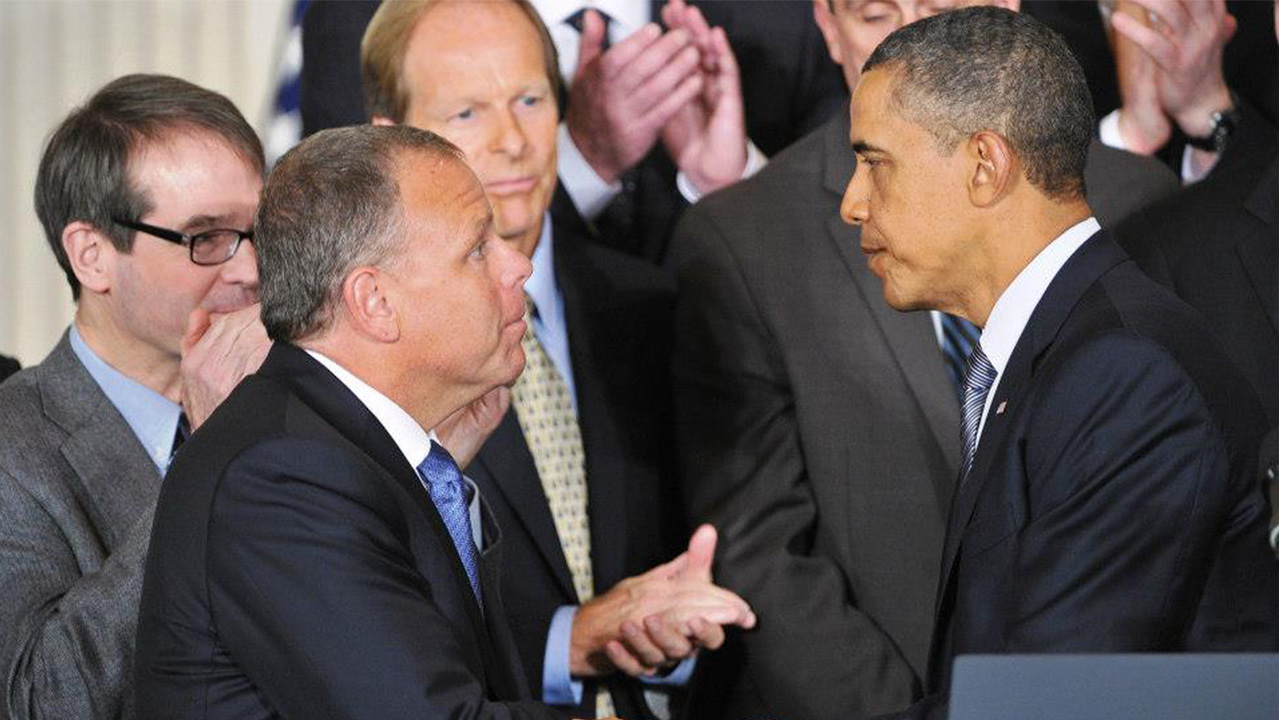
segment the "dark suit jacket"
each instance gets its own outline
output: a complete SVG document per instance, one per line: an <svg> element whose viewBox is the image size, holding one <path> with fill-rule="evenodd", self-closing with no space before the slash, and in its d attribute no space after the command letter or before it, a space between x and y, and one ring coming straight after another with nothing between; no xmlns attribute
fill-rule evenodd
<svg viewBox="0 0 1280 720"><path fill-rule="evenodd" d="M1277 423L1277 302L1278 286L1276 128L1246 106L1243 121L1219 163L1206 179L1137 214L1117 229L1118 241L1152 279L1166 286L1208 319L1215 337L1252 384L1273 428Z"/></svg>
<svg viewBox="0 0 1280 720"><path fill-rule="evenodd" d="M674 293L669 279L656 267L588 242L569 231L553 225L556 280L564 300L579 419L585 454L595 593L603 594L624 578L640 573L678 554L685 530L678 520L670 423L668 366ZM504 532L504 561L499 583L525 671L535 697L542 697L543 663L549 625L557 606L580 605L535 464L512 408L466 471L476 481ZM639 683L618 675L609 681L618 712L627 717L645 717ZM594 717L594 683L587 683L582 707L563 708L575 717Z"/></svg>
<svg viewBox="0 0 1280 720"><path fill-rule="evenodd" d="M773 155L847 106L848 93L838 67L831 63L812 17L812 4L803 1L759 2L752 0L703 0L691 3L701 8L710 25L724 27L740 66L748 135L765 154ZM300 100L304 136L329 127L367 122L361 87L359 47L364 30L378 5L370 0L312 0L303 19L303 59ZM660 144L623 180L626 210L616 208L600 219L596 240L654 263L664 259L672 227L687 204L675 186L675 167ZM552 210L561 224L577 211L566 196ZM659 21L662 2L652 2L652 19Z"/></svg>
<svg viewBox="0 0 1280 720"><path fill-rule="evenodd" d="M1254 462L1266 419L1248 386L1215 344L1204 321L1166 290L1151 282L1103 232L1079 249L1052 281L1027 324L997 385L972 469L953 501L944 551L930 675L931 696L910 714L940 718L954 656L975 653L1060 652L1174 652L1273 651L1277 648L1276 565L1267 543L1267 503L1256 481Z"/></svg>
<svg viewBox="0 0 1280 720"><path fill-rule="evenodd" d="M704 199L684 216L673 241L679 293L674 367L680 454L690 520L714 522L722 533L716 578L751 602L760 618L759 629L740 635L727 651L704 658L691 700L691 716L738 718L856 718L901 709L916 698L926 667L940 551L960 450L960 407L927 313L900 314L884 304L881 286L858 249L859 234L838 217L839 203L853 170L846 112L774 159L758 176ZM1173 181L1166 169L1122 152L1090 157L1092 195L1105 195L1110 214L1120 216Z"/></svg>
<svg viewBox="0 0 1280 720"><path fill-rule="evenodd" d="M133 718L133 654L137 611L153 512L161 478L135 434L74 353L66 334L42 362L21 372L0 385L0 553L0 663L4 677L0 717L21 720L77 718Z"/></svg>
<svg viewBox="0 0 1280 720"><path fill-rule="evenodd" d="M18 371L22 367L16 359L0 355L0 382Z"/></svg>
<svg viewBox="0 0 1280 720"><path fill-rule="evenodd" d="M486 604L482 615L446 529L419 478L380 423L335 376L293 345L277 343L259 372L243 381L174 459L158 504L140 611L137 664L139 713L146 718L555 718L554 712L529 700L496 586L500 533L490 514L484 513L481 579Z"/></svg>

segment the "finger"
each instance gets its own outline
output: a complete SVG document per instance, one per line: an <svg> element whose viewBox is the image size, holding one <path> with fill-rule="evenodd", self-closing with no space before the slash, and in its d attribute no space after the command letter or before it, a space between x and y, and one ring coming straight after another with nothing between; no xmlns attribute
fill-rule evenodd
<svg viewBox="0 0 1280 720"><path fill-rule="evenodd" d="M687 622L683 628L674 623L667 623L660 617L656 615L650 615L644 619L643 623L649 638L662 650L668 661L684 659L693 651L694 647L686 637L689 632Z"/></svg>
<svg viewBox="0 0 1280 720"><path fill-rule="evenodd" d="M712 578L712 569L717 541L717 532L711 524L704 524L697 528L690 539L687 552L688 560L681 577L706 581L710 582Z"/></svg>
<svg viewBox="0 0 1280 720"><path fill-rule="evenodd" d="M1112 24L1116 32L1128 39L1140 48L1163 70L1171 72L1176 70L1176 50L1170 41L1157 32L1126 14L1115 12L1112 16Z"/></svg>
<svg viewBox="0 0 1280 720"><path fill-rule="evenodd" d="M701 93L704 83L704 79L701 73L694 73L688 77L672 92L667 95L656 105L652 107L640 117L638 121L645 124L664 125L691 100Z"/></svg>
<svg viewBox="0 0 1280 720"><path fill-rule="evenodd" d="M696 66L698 58L696 47L692 44L690 33L682 28L677 28L664 34L657 40L645 48L623 68L614 74L613 80L618 83L619 88L630 93L660 74L670 65L678 60L686 64ZM614 57L606 57L606 65L613 66L616 62ZM692 50L692 63L689 62L688 50ZM688 74L687 70L679 75Z"/></svg>
<svg viewBox="0 0 1280 720"><path fill-rule="evenodd" d="M194 308L189 315L186 332L180 342L180 351L183 356L188 355L210 327L211 320L210 313L202 308Z"/></svg>
<svg viewBox="0 0 1280 720"><path fill-rule="evenodd" d="M629 92L632 107L647 109L654 107L672 92L677 89L681 82L692 76L699 74L700 54L696 48L690 45L656 73L632 88Z"/></svg>
<svg viewBox="0 0 1280 720"><path fill-rule="evenodd" d="M652 671L644 667L626 648L622 643L616 640L612 640L605 644L605 652L610 661L621 671L629 676L636 677L644 675L651 675Z"/></svg>
<svg viewBox="0 0 1280 720"><path fill-rule="evenodd" d="M1185 32L1190 22L1190 18L1186 7L1177 0L1133 0L1131 1L1147 10L1149 14L1154 16L1154 24L1164 26L1172 35L1179 35Z"/></svg>
<svg viewBox="0 0 1280 720"><path fill-rule="evenodd" d="M622 640L627 648L646 669L652 669L660 666L668 659L659 647L655 645L640 625L633 621L627 620L621 624Z"/></svg>
<svg viewBox="0 0 1280 720"><path fill-rule="evenodd" d="M704 68L710 71L714 70L718 63L714 43L712 29L699 8L689 7L684 10L685 21L683 26L692 33L693 39L702 54L704 62Z"/></svg>
<svg viewBox="0 0 1280 720"><path fill-rule="evenodd" d="M690 620L688 624L692 638L700 646L712 650L718 649L723 644L725 637L724 631L720 625L707 622L701 618L695 617Z"/></svg>
<svg viewBox="0 0 1280 720"><path fill-rule="evenodd" d="M659 26L655 23L649 23L618 43L611 45L610 49L601 56L600 66L602 75L606 81L614 81L623 73L628 71L634 62L653 45L665 36Z"/></svg>
<svg viewBox="0 0 1280 720"><path fill-rule="evenodd" d="M606 28L602 18L593 10L588 10L584 13L580 38L577 70L581 70L603 53L603 46Z"/></svg>

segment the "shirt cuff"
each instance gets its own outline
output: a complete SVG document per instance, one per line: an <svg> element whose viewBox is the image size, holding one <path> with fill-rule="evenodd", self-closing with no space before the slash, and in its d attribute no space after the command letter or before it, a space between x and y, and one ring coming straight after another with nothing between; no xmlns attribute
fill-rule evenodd
<svg viewBox="0 0 1280 720"><path fill-rule="evenodd" d="M580 214L588 220L594 220L621 191L621 182L610 184L600 177L577 148L565 124L561 123L558 129L557 145L558 159L558 169L561 181Z"/></svg>
<svg viewBox="0 0 1280 720"><path fill-rule="evenodd" d="M680 662L671 672L661 676L646 676L642 675L638 678L643 684L681 687L687 684L696 666L697 660L697 655L691 655Z"/></svg>
<svg viewBox="0 0 1280 720"><path fill-rule="evenodd" d="M577 606L561 606L555 611L549 628L544 656L542 702L551 705L577 705L581 704L584 691L583 682L571 679L569 661L573 622L576 616Z"/></svg>
<svg viewBox="0 0 1280 720"><path fill-rule="evenodd" d="M747 145L747 159L741 179L747 179L763 169L767 162L767 157L748 138ZM678 172L676 178L677 188L684 199L691 204L696 203L703 195L684 172Z"/></svg>
<svg viewBox="0 0 1280 720"><path fill-rule="evenodd" d="M1098 125L1099 139L1102 143L1110 147L1126 151L1130 151L1125 142L1119 124L1120 110L1116 109L1101 119Z"/></svg>
<svg viewBox="0 0 1280 720"><path fill-rule="evenodd" d="M1193 158L1193 154L1196 149L1191 146L1186 144L1183 153L1180 170L1180 176L1184 185L1190 185L1204 179L1212 170L1216 163L1216 159L1203 168L1197 168L1194 163Z"/></svg>

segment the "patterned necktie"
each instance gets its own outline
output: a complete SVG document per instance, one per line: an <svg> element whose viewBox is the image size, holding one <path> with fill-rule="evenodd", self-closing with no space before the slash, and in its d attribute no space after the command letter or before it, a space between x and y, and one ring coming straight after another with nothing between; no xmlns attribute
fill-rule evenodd
<svg viewBox="0 0 1280 720"><path fill-rule="evenodd" d="M966 361L981 335L979 329L967 320L941 312L942 341L941 346L947 365L947 369L952 379L959 400L963 403L966 366Z"/></svg>
<svg viewBox="0 0 1280 720"><path fill-rule="evenodd" d="M439 443L432 441L429 453L417 469L449 533L476 598L483 611L483 601L479 577L479 565L478 552L473 538L468 501L469 490L453 458Z"/></svg>
<svg viewBox="0 0 1280 720"><path fill-rule="evenodd" d="M584 455L578 418L566 383L535 334L533 320L537 312L532 300L526 297L526 330L521 342L526 355L526 367L512 389L512 404L535 465L571 575L580 604L594 598L594 588ZM596 694L596 717L613 716L614 710L608 691L601 685Z"/></svg>
<svg viewBox="0 0 1280 720"><path fill-rule="evenodd" d="M979 427L987 396L997 375L996 370L983 351L980 343L974 343L972 352L969 357L964 379L963 428L963 468L960 483L964 483L975 459Z"/></svg>

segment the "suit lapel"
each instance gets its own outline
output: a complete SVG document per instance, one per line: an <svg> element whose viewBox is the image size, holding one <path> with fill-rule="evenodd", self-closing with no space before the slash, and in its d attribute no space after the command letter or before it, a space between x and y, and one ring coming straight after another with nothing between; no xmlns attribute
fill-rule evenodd
<svg viewBox="0 0 1280 720"><path fill-rule="evenodd" d="M1235 251L1252 286L1257 300L1270 320L1273 328L1280 327L1277 322L1277 297L1279 288L1275 272L1277 215L1277 174L1275 161L1263 175L1262 179L1244 205L1245 210L1263 224L1267 232L1239 238L1235 245Z"/></svg>
<svg viewBox="0 0 1280 720"><path fill-rule="evenodd" d="M483 666L493 662L494 657L485 618L470 588L470 584L449 533L415 469L411 467L387 431L350 390L318 362L297 347L284 343L276 343L259 373L276 377L292 386L304 403L312 409L357 448L369 456L411 500L432 532L437 543L450 560L457 591L464 599L463 604L484 657ZM485 670L481 667L477 669L483 679Z"/></svg>
<svg viewBox="0 0 1280 720"><path fill-rule="evenodd" d="M1023 330L997 387L981 433L973 468L957 492L951 510L943 553L942 575L937 597L942 598L951 579L964 534L995 459L1002 455L1005 438L1009 430L1009 418L1015 415L1032 381L1036 362L1049 349L1072 310L1083 295L1106 271L1129 258L1105 233L1099 231L1087 241L1063 266L1050 283Z"/></svg>
<svg viewBox="0 0 1280 720"><path fill-rule="evenodd" d="M129 426L74 354L68 337L65 333L63 338L38 369L40 390L46 416L69 434L59 449L85 490L85 496L93 499L91 511L98 515L95 525L107 536L102 539L108 548L115 546L139 515L139 509L154 503L160 487L160 476L155 465Z"/></svg>
<svg viewBox="0 0 1280 720"><path fill-rule="evenodd" d="M522 432L514 408L509 408L498 427L481 448L475 460L493 480L549 565L566 598L576 599L576 594L551 511L532 456Z"/></svg>
<svg viewBox="0 0 1280 720"><path fill-rule="evenodd" d="M905 380L927 421L940 450L953 473L958 470L960 449L960 414L954 386L947 376L931 319L927 312L899 313L884 301L881 281L870 270L860 248L860 232L837 215L827 218L828 236L853 278L857 288L902 371ZM843 114L826 125L825 132L826 148L823 156L825 189L838 197L842 196L853 171L853 155L848 143L848 115ZM953 489L948 478L934 478L944 484L939 489L941 498L949 498Z"/></svg>
<svg viewBox="0 0 1280 720"><path fill-rule="evenodd" d="M603 374L606 370L593 356L591 339L593 332L624 332L626 328L612 327L608 320L608 289L592 281L597 277L580 251L578 237L555 228L555 254L557 283L564 297L571 361L573 367L579 424L583 442L591 534L591 549L594 584L596 588L609 588L624 577L626 533L619 529L626 527L626 470L613 416L609 413Z"/></svg>

